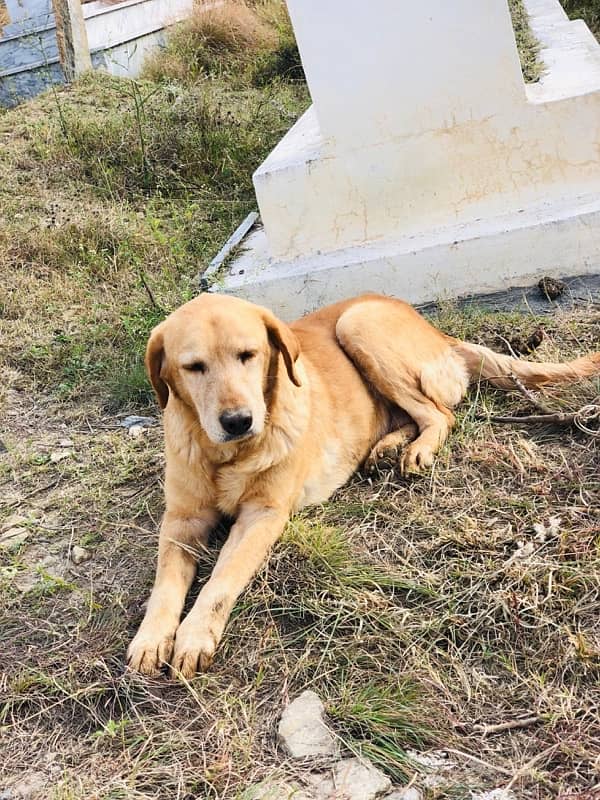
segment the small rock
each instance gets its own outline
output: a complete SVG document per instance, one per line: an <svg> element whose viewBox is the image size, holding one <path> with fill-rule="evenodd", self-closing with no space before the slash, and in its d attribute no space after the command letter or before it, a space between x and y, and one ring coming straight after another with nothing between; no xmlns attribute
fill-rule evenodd
<svg viewBox="0 0 600 800"><path fill-rule="evenodd" d="M471 795L472 800L516 800L516 795L509 789L497 788L495 789Z"/></svg>
<svg viewBox="0 0 600 800"><path fill-rule="evenodd" d="M147 429L145 426L136 424L129 427L128 432L129 436L137 438L144 434Z"/></svg>
<svg viewBox="0 0 600 800"><path fill-rule="evenodd" d="M67 438L63 438L58 441L58 446L61 447L73 447L74 443L71 439Z"/></svg>
<svg viewBox="0 0 600 800"><path fill-rule="evenodd" d="M78 545L74 545L71 549L70 555L72 562L76 565L83 563L91 558L91 552L85 548Z"/></svg>
<svg viewBox="0 0 600 800"><path fill-rule="evenodd" d="M303 758L311 756L328 756L337 755L339 746L323 720L324 706L316 693L307 689L287 707L282 715L279 727L279 735L283 745L293 758Z"/></svg>
<svg viewBox="0 0 600 800"><path fill-rule="evenodd" d="M151 427L157 423L156 419L152 417L139 416L131 415L124 418L119 424L122 427L129 429L135 426L140 426L143 428Z"/></svg>
<svg viewBox="0 0 600 800"><path fill-rule="evenodd" d="M0 533L3 533L11 528L16 527L20 527L24 524L28 522L28 517L21 514L13 514L5 519L0 528Z"/></svg>
<svg viewBox="0 0 600 800"><path fill-rule="evenodd" d="M544 296L549 300L554 300L564 293L567 288L567 284L561 280L545 276L538 283L538 287L543 296Z"/></svg>
<svg viewBox="0 0 600 800"><path fill-rule="evenodd" d="M309 780L315 791L319 800L329 800L329 798L344 798L344 800L373 800L391 789L391 780L366 759L350 758L339 761L333 768L332 775L318 776L311 776Z"/></svg>
<svg viewBox="0 0 600 800"><path fill-rule="evenodd" d="M26 541L30 537L30 532L28 529L20 527L12 527L5 531L0 536L0 547L9 548L16 547Z"/></svg>
<svg viewBox="0 0 600 800"><path fill-rule="evenodd" d="M31 772L12 785L8 790L8 797L12 800L37 800L37 798L47 797L47 792L50 788L48 780L45 774L40 772Z"/></svg>
<svg viewBox="0 0 600 800"><path fill-rule="evenodd" d="M416 787L412 786L392 792L392 793L385 796L384 800L423 800L424 794Z"/></svg>
<svg viewBox="0 0 600 800"><path fill-rule="evenodd" d="M250 787L243 792L240 800L313 800L302 789L298 783L276 782L263 781L259 784Z"/></svg>
<svg viewBox="0 0 600 800"><path fill-rule="evenodd" d="M53 463L57 463L63 460L68 458L72 456L72 451L68 450L61 450L59 451L55 451L50 454L50 461Z"/></svg>

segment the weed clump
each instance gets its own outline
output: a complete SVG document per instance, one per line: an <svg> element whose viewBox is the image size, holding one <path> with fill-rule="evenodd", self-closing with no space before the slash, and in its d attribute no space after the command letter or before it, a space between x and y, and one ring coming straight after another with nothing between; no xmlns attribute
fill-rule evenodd
<svg viewBox="0 0 600 800"><path fill-rule="evenodd" d="M509 0L509 5L517 47L520 59L523 78L526 83L533 83L539 80L543 71L543 65L539 58L540 52L540 45L530 29L528 13L522 0Z"/></svg>
<svg viewBox="0 0 600 800"><path fill-rule="evenodd" d="M237 0L229 0L220 6L208 10L201 4L197 5L193 14L185 21L174 27L163 49L147 60L143 77L156 82L173 82L188 84L225 76L237 86L264 86L278 79L285 81L303 80L303 73L292 27L284 4L278 0L272 0L251 6Z"/></svg>
<svg viewBox="0 0 600 800"><path fill-rule="evenodd" d="M213 199L222 198L230 202L240 199L253 200L251 176L253 170L266 156L274 143L288 127L297 107L293 93L283 91L279 107L251 91L237 97L235 103L218 91L208 91L204 86L172 87L126 81L115 82L112 108L85 114L64 111L64 128L50 130L48 159L59 159L67 168L98 188L105 195L124 198L133 193L175 197L191 193Z"/></svg>

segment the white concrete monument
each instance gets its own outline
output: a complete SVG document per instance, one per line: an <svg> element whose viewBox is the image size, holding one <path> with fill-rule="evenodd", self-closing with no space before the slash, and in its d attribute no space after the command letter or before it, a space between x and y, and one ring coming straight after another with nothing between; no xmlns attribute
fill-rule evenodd
<svg viewBox="0 0 600 800"><path fill-rule="evenodd" d="M523 82L507 0L422 0L417 4L391 0L287 0L313 103L255 173L254 184L264 229L255 230L243 243L246 249L217 281L217 288L269 304L289 319L323 303L368 290L381 291L417 302L525 285L541 274L566 275L600 272L600 46L583 23L569 21L557 0L526 0L534 33L541 42L545 72L539 83L527 85Z"/></svg>

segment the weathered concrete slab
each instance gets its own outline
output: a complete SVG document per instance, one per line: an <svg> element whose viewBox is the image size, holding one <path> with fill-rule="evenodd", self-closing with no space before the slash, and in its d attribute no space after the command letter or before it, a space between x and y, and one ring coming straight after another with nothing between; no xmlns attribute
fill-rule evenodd
<svg viewBox="0 0 600 800"><path fill-rule="evenodd" d="M314 104L293 127L253 175L264 230L248 239L249 248L220 280L218 288L267 304L289 319L321 305L368 290L387 292L419 304L440 298L489 293L534 283L543 275L562 277L600 272L600 46L583 23L569 21L557 0L525 0L547 66L541 81L533 86L523 84L507 2L474 4L469 0L446 4L429 1L409 6L390 0L379 2L376 15L362 0L334 0L328 3L287 1Z"/></svg>
<svg viewBox="0 0 600 800"><path fill-rule="evenodd" d="M573 289L565 294L565 301L597 296L598 276L600 272L600 195L581 199L577 207L546 204L529 211L455 227L417 237L407 237L387 242L368 243L360 247L280 263L270 256L265 231L257 227L244 242L240 254L213 283L211 290L233 294L270 307L282 318L289 321L328 303L370 291L396 296L418 305L451 298L476 298L474 302L490 303L506 301L511 304L526 291L528 297L536 295L535 286L542 276L565 278Z"/></svg>

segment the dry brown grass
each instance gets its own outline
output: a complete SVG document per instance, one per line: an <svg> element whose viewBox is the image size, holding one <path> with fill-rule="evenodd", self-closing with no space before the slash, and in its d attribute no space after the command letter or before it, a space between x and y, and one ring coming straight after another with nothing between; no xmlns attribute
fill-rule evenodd
<svg viewBox="0 0 600 800"><path fill-rule="evenodd" d="M283 3L278 0L269 0L265 3L250 6L240 0L227 0L223 4L207 10L203 3L199 3L191 16L173 29L165 48L147 60L144 75L151 80L174 80L188 83L227 73L231 81L241 84L253 81L253 75L259 70L264 70L263 62L269 62L278 55L281 38L293 36Z"/></svg>
<svg viewBox="0 0 600 800"><path fill-rule="evenodd" d="M273 28L265 23L254 9L239 0L230 0L208 11L203 11L201 4L196 14L192 15L188 22L190 34L197 36L212 51L225 53L256 52L275 45L276 39Z"/></svg>

